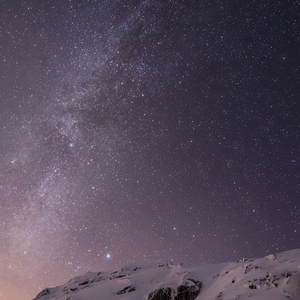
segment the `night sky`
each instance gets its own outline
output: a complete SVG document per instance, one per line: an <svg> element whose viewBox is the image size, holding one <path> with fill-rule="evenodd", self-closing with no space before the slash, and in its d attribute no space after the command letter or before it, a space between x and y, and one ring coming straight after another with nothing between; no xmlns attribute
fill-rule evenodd
<svg viewBox="0 0 300 300"><path fill-rule="evenodd" d="M300 2L296 1L128 0L17 0L1 0L0 7L0 268L0 298L4 300L30 300L43 288L64 283L74 276L91 271L115 270L125 265L143 260L160 262L215 263L233 261L243 257L256 257L300 247L300 57Z"/></svg>

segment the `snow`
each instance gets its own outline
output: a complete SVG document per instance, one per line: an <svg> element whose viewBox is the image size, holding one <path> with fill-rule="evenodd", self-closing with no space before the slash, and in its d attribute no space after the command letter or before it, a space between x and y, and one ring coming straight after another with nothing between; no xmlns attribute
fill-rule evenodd
<svg viewBox="0 0 300 300"><path fill-rule="evenodd" d="M116 272L89 272L85 275L74 278L64 285L42 291L34 300L127 300L146 299L150 293L161 288L169 287L175 292L177 287L181 285L195 287L195 282L202 283L200 294L196 298L196 300L227 300L260 299L282 300L290 298L296 300L300 299L300 249L298 249L276 254L271 254L263 258L255 259L242 259L236 262L218 264L186 265L181 264L177 265L168 263L162 264L129 265Z"/></svg>

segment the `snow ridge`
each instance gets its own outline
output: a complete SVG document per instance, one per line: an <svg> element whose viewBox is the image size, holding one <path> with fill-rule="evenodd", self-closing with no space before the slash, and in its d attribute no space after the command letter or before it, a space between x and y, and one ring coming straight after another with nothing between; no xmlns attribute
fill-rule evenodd
<svg viewBox="0 0 300 300"><path fill-rule="evenodd" d="M281 300L286 299L300 300L300 249L298 249L276 254L272 254L260 259L242 259L238 261L220 264L187 265L166 263L160 264L129 265L116 272L89 272L84 275L73 278L66 284L53 288L47 288L40 292L34 300L133 300L228 300L259 299Z"/></svg>

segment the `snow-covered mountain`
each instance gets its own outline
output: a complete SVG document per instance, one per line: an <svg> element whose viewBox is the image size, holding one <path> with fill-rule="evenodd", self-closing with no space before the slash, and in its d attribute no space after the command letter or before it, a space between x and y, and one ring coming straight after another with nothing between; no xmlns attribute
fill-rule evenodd
<svg viewBox="0 0 300 300"><path fill-rule="evenodd" d="M242 259L236 262L218 264L188 265L166 263L155 265L151 264L131 265L114 272L89 272L84 275L73 278L66 284L53 288L47 288L40 292L34 300L132 300L221 300L264 299L271 300L292 299L296 300L300 299L300 249L296 249L277 254L273 254L257 259Z"/></svg>

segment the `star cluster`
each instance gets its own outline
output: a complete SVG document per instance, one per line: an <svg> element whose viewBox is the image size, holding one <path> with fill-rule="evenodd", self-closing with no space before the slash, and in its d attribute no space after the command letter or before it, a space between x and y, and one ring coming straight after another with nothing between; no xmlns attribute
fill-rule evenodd
<svg viewBox="0 0 300 300"><path fill-rule="evenodd" d="M127 264L144 260L216 263L252 256L260 256L299 247L300 195L299 53L300 39L299 15L300 5L299 1L212 1L178 0L161 1L149 0L88 0L50 1L25 0L21 1L2 1L0 5L0 140L0 299L30 300L45 286L57 285L89 270L97 271L118 268Z"/></svg>

